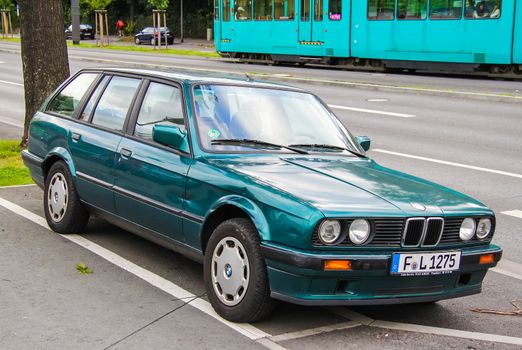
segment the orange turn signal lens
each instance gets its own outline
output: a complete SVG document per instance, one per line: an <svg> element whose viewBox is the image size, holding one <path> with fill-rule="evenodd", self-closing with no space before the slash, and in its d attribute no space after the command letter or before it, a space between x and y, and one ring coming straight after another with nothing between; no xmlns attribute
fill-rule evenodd
<svg viewBox="0 0 522 350"><path fill-rule="evenodd" d="M495 262L494 254L485 254L480 256L480 260L479 263L482 264L491 264Z"/></svg>
<svg viewBox="0 0 522 350"><path fill-rule="evenodd" d="M352 269L351 262L350 260L325 260L324 263L324 270L350 270Z"/></svg>

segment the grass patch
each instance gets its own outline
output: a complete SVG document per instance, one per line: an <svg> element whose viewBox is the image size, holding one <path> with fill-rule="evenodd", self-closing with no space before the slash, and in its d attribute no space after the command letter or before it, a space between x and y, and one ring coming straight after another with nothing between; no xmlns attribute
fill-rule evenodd
<svg viewBox="0 0 522 350"><path fill-rule="evenodd" d="M193 56L205 57L210 58L217 58L221 57L218 53L210 51L200 51L196 50L176 49L172 48L166 49L156 50L151 47L147 47L131 45L120 45L98 46L95 44L81 43L78 45L74 45L74 47L83 48L94 48L99 49L121 51L142 52L160 54L182 55ZM73 46L72 42L68 41L68 46Z"/></svg>
<svg viewBox="0 0 522 350"><path fill-rule="evenodd" d="M21 154L20 140L0 140L0 186L6 186L28 184L33 183L28 168L26 168L22 161Z"/></svg>

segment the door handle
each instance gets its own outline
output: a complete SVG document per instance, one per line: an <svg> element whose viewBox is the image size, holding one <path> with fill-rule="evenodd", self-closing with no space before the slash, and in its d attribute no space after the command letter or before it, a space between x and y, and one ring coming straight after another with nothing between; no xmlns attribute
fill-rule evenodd
<svg viewBox="0 0 522 350"><path fill-rule="evenodd" d="M120 155L121 153L122 157L127 158L131 157L132 153L132 151L124 148L122 148L120 152Z"/></svg>
<svg viewBox="0 0 522 350"><path fill-rule="evenodd" d="M71 137L73 141L77 141L76 142L80 140L81 136L81 134L73 132L72 133Z"/></svg>

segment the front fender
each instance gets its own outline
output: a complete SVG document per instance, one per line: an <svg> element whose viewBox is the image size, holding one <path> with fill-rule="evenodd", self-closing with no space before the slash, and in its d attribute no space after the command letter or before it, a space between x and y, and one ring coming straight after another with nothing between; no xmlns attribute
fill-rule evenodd
<svg viewBox="0 0 522 350"><path fill-rule="evenodd" d="M237 195L230 195L221 198L211 206L207 213L206 218L207 218L214 212L220 208L225 205L231 205L239 208L245 212L250 218L256 227L259 233L261 240L271 240L270 228L268 224L267 220L263 212L258 205L251 200L247 198Z"/></svg>

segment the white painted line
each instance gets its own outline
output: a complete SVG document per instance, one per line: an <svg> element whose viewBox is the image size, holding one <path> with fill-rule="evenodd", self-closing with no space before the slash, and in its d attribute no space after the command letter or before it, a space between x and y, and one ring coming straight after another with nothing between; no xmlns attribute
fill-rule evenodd
<svg viewBox="0 0 522 350"><path fill-rule="evenodd" d="M17 188L32 187L37 185L35 184L26 184L22 185L18 185L4 186L0 186L0 189L10 189Z"/></svg>
<svg viewBox="0 0 522 350"><path fill-rule="evenodd" d="M385 115L404 118L412 118L417 116L415 115L398 113L392 112L382 111L378 110L366 109L351 107L336 105L329 105L331 108L338 109L354 111L366 113L375 114Z"/></svg>
<svg viewBox="0 0 522 350"><path fill-rule="evenodd" d="M425 157L407 154L396 152L389 151L381 149L373 149L374 152L383 153L397 156L426 161L447 165L464 168L496 174L518 178L522 178L522 174L518 174L499 170L491 169L463 164L436 159Z"/></svg>
<svg viewBox="0 0 522 350"><path fill-rule="evenodd" d="M271 350L286 350L286 348L285 348L271 340L267 338L263 338L256 341L260 344Z"/></svg>
<svg viewBox="0 0 522 350"><path fill-rule="evenodd" d="M520 218L522 219L522 210L510 210L512 211L508 211L500 212L503 214L515 217Z"/></svg>
<svg viewBox="0 0 522 350"><path fill-rule="evenodd" d="M363 325L370 325L375 320L371 318L359 313L347 308L343 307L325 307L325 309L342 317L359 323Z"/></svg>
<svg viewBox="0 0 522 350"><path fill-rule="evenodd" d="M23 87L24 85L20 83L8 81L0 80L0 83L11 85L19 86Z"/></svg>
<svg viewBox="0 0 522 350"><path fill-rule="evenodd" d="M465 331L443 328L419 325L405 323L395 322L377 320L370 325L373 327L382 328L395 330L408 331L420 333L462 338L484 341L491 342L511 344L518 345L522 345L522 338L492 334L475 332Z"/></svg>
<svg viewBox="0 0 522 350"><path fill-rule="evenodd" d="M24 127L23 123L20 122L13 119L0 116L0 123L6 124L12 126L20 128L22 128Z"/></svg>
<svg viewBox="0 0 522 350"><path fill-rule="evenodd" d="M0 61L0 64L4 64L5 62L4 61Z"/></svg>
<svg viewBox="0 0 522 350"><path fill-rule="evenodd" d="M522 264L517 263L509 260L503 259L502 259L498 262L497 266L492 269L492 271L514 278L521 280L522 280Z"/></svg>
<svg viewBox="0 0 522 350"><path fill-rule="evenodd" d="M270 339L275 342L280 342L295 339L316 335L334 331L357 327L362 325L360 323L349 321L350 322L345 322L316 328L299 331L281 334L276 336L271 337Z"/></svg>
<svg viewBox="0 0 522 350"><path fill-rule="evenodd" d="M125 270L157 288L160 289L178 299L188 302L196 296L173 283L139 266L95 243L88 240L80 235L71 234L69 235L59 235L62 237L88 250L104 259ZM189 304L252 340L258 340L264 338L270 338L271 335L250 324L232 323L222 318L216 313L208 302L198 297ZM45 219L19 206L0 197L0 205L16 214L21 216L49 230L50 230Z"/></svg>

